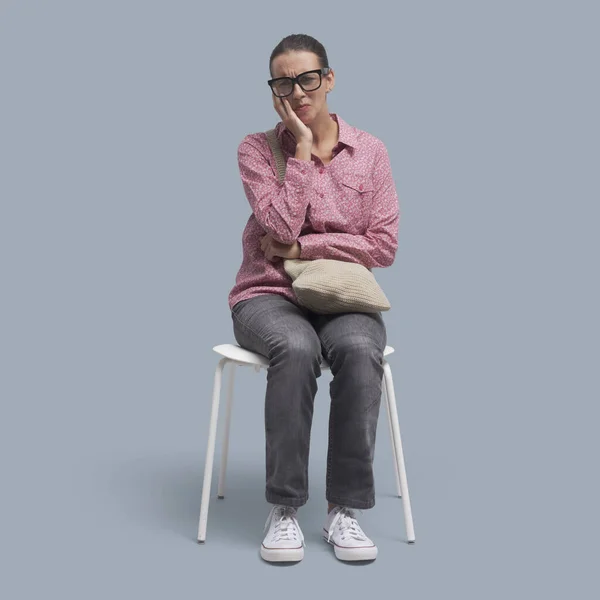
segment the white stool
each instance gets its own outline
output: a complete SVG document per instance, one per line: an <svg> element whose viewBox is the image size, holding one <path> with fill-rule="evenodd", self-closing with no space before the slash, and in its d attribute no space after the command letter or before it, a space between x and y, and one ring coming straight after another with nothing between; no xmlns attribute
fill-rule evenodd
<svg viewBox="0 0 600 600"><path fill-rule="evenodd" d="M227 463L235 366L253 366L258 373L262 368L267 369L269 365L268 359L260 354L249 351L236 344L223 344L215 346L213 350L222 356L215 371L209 432L202 493L198 537L198 543L205 543L216 437L222 374L225 365L229 363L231 367L227 395L227 408L218 487L218 498L224 498L225 478ZM391 370L389 363L383 358L384 371L382 388L386 404L392 444L398 496L402 498L405 524L408 542L414 542L415 538L404 459ZM331 368L323 356L321 362L321 370L327 370ZM393 347L385 346L384 357L394 352Z"/></svg>

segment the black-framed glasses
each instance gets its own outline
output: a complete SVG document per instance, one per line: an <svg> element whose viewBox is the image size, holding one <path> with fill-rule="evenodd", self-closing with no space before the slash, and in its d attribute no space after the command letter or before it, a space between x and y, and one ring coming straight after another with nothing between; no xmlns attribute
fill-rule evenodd
<svg viewBox="0 0 600 600"><path fill-rule="evenodd" d="M297 82L303 90L307 92L318 90L322 83L322 75L327 75L330 71L329 67L312 70L300 74L296 77L281 77L268 80L268 84L273 92L278 97L283 97L291 95Z"/></svg>

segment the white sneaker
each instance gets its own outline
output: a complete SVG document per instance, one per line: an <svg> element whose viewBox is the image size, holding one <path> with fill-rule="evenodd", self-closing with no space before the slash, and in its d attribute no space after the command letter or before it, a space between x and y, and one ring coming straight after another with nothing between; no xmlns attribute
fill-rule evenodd
<svg viewBox="0 0 600 600"><path fill-rule="evenodd" d="M323 531L323 538L334 547L335 554L338 559L347 561L362 560L374 560L377 556L378 550L376 545L364 534L355 517L355 509L345 507L335 506L328 515Z"/></svg>
<svg viewBox="0 0 600 600"><path fill-rule="evenodd" d="M276 504L272 508L265 524L265 532L268 526L268 531L262 543L260 553L262 558L270 562L283 561L301 561L304 555L304 537L301 530L296 516L298 508Z"/></svg>

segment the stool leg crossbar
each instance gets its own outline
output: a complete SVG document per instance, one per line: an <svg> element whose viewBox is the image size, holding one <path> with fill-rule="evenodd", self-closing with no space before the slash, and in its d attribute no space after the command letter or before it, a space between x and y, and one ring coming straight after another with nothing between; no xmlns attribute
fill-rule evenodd
<svg viewBox="0 0 600 600"><path fill-rule="evenodd" d="M199 524L198 535L198 543L204 543L206 539L207 521L216 443L217 427L223 371L226 365L230 366L227 390L225 402L226 406L225 423L222 444L220 470L219 474L217 495L221 500L225 495L225 484L228 454L235 373L237 365L248 366L248 363L237 362L229 358L225 357L220 360L215 370L208 440L203 483ZM407 539L410 544L415 541L415 537L400 430L394 389L391 368L388 362L383 358L384 371L382 385L382 391L387 414L391 439L397 494L402 500ZM254 364L256 371L260 371L262 365Z"/></svg>

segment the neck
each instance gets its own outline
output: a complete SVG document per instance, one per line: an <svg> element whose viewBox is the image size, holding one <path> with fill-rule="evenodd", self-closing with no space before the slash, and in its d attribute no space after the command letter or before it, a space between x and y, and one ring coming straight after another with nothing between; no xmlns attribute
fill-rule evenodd
<svg viewBox="0 0 600 600"><path fill-rule="evenodd" d="M337 136L337 128L338 126L334 119L330 116L328 110L324 110L320 114L316 116L312 123L308 125L313 134L313 144L318 147L327 143L328 141Z"/></svg>

